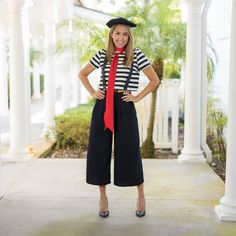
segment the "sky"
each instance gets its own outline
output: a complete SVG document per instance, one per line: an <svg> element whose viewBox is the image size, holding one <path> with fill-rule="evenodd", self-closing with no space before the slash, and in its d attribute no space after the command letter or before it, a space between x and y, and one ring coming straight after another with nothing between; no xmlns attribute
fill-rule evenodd
<svg viewBox="0 0 236 236"><path fill-rule="evenodd" d="M118 11L121 8L126 5L125 4L126 0L115 0L114 2L115 4L110 3L110 1L108 0L101 0L100 3L96 3L98 2L94 0L87 0L82 2L87 6L85 7L91 8L97 10L98 10L111 14ZM181 13L182 21L185 22L186 22L187 16L187 10L186 5L183 0L181 1L180 2L180 6L182 14Z"/></svg>
<svg viewBox="0 0 236 236"><path fill-rule="evenodd" d="M105 1L101 1L101 2L97 4L98 3L94 3L97 1L91 0L86 0L85 2L84 0L85 6L86 4L86 7L95 9L95 5L97 5L96 10L100 10L107 13L113 13L117 11L123 6L124 6L126 0L114 0L115 4L109 3L111 2L107 0Z"/></svg>

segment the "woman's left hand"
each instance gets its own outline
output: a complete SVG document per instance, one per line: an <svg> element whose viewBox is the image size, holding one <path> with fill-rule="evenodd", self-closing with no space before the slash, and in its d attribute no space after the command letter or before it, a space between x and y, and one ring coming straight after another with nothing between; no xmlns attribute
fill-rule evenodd
<svg viewBox="0 0 236 236"><path fill-rule="evenodd" d="M135 102L139 102L138 101L136 97L131 94L133 93L125 92L122 94L125 95L121 97L123 101L127 102L131 102L130 101L137 103Z"/></svg>

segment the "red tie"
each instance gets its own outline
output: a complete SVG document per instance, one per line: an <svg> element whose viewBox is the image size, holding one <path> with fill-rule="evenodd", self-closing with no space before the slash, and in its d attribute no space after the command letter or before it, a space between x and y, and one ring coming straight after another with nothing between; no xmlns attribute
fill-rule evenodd
<svg viewBox="0 0 236 236"><path fill-rule="evenodd" d="M105 123L104 130L107 128L109 128L113 134L114 132L114 86L116 74L116 71L118 63L118 55L124 52L125 48L115 48L115 52L110 68L109 76L108 81L108 85L106 97L106 109L104 113L104 125Z"/></svg>

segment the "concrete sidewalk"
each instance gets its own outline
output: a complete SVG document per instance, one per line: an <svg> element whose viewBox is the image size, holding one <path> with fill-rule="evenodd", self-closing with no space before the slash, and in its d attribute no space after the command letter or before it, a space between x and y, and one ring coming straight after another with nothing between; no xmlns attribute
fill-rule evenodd
<svg viewBox="0 0 236 236"><path fill-rule="evenodd" d="M224 194L224 183L206 163L180 163L176 160L143 160L145 179L145 188L147 208L147 215L143 218L136 218L135 213L136 200L137 194L136 187L118 187L111 184L107 186L109 201L110 216L104 220L98 216L98 190L97 186L85 184L85 159L33 159L28 162L3 162L3 169L4 197L0 201L0 236L7 236L105 236L124 236L128 235L141 236L185 236L189 235L202 236L223 235L231 236L236 235L236 223L219 221L214 211L214 206L218 204L220 199Z"/></svg>

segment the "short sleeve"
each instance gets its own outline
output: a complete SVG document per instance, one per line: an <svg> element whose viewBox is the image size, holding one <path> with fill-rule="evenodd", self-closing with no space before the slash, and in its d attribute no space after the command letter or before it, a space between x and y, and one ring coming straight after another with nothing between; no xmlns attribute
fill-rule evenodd
<svg viewBox="0 0 236 236"><path fill-rule="evenodd" d="M137 47L137 60L138 68L140 71L145 69L146 68L151 65L148 59L144 53L139 49Z"/></svg>
<svg viewBox="0 0 236 236"><path fill-rule="evenodd" d="M102 52L101 51L97 51L99 52L96 52L94 56L91 58L90 63L91 65L97 69L100 67L100 61Z"/></svg>

